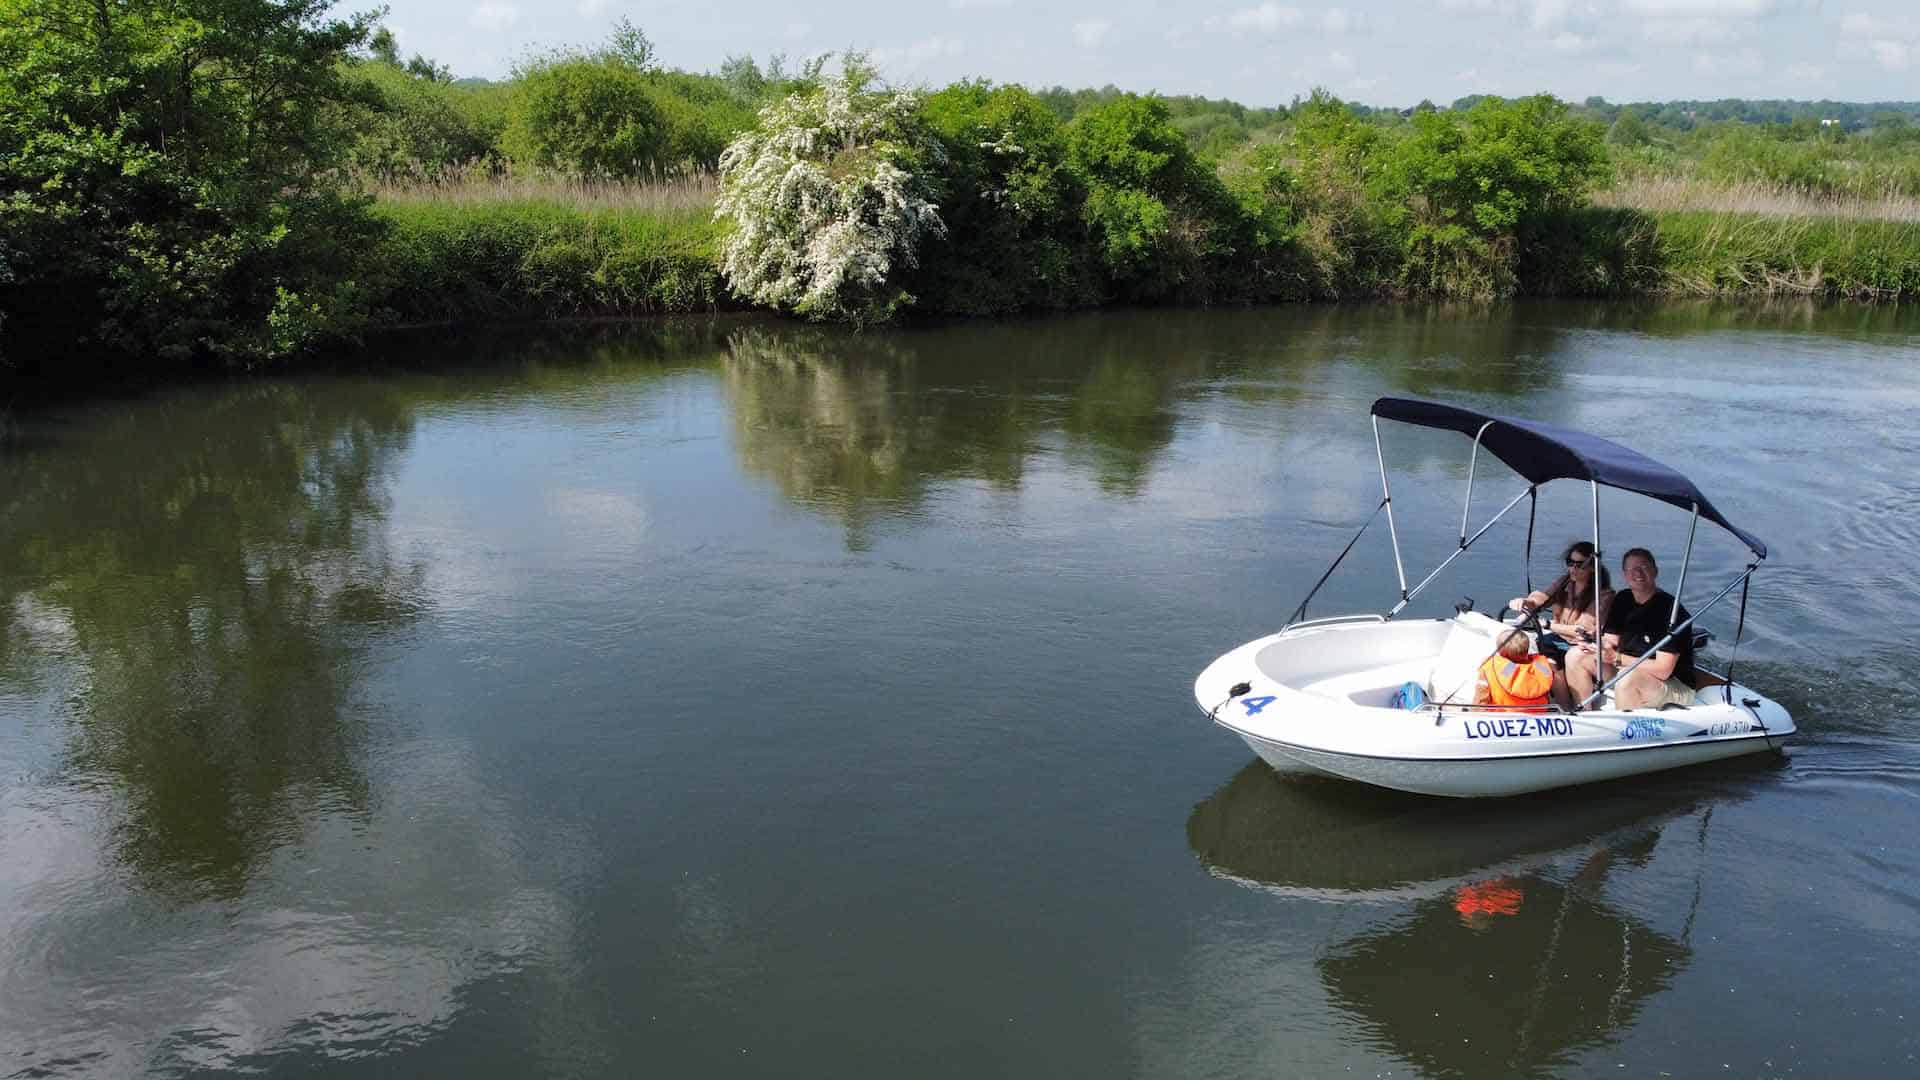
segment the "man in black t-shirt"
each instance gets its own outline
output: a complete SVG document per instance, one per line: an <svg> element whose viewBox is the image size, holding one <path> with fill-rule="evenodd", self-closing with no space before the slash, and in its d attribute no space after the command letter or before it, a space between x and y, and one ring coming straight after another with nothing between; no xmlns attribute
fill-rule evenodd
<svg viewBox="0 0 1920 1080"><path fill-rule="evenodd" d="M1623 556L1622 567L1628 589L1615 594L1608 609L1599 647L1579 646L1567 657L1566 680L1575 701L1583 700L1615 672L1647 654L1675 626L1691 617L1683 606L1676 611L1674 598L1657 587L1657 564L1648 550L1634 547ZM1693 633L1690 626L1615 685L1615 706L1621 710L1656 707L1668 702L1690 706L1694 699ZM1594 659L1598 650L1605 672L1596 679Z"/></svg>

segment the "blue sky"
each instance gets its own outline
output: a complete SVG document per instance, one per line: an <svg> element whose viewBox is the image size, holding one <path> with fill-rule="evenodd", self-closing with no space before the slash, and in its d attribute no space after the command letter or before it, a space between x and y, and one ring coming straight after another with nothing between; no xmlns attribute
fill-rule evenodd
<svg viewBox="0 0 1920 1080"><path fill-rule="evenodd" d="M759 0L558 0L549 4L524 0L390 0L388 22L406 54L422 53L464 75L502 78L529 49L598 43L620 16L632 20L656 43L662 63L691 70L713 70L730 54L800 58L831 50L866 49L893 83L939 85L967 76L1036 86L1097 86L1226 97L1251 105L1281 104L1319 84L1348 99L1387 106L1449 101L1470 93L1521 94L1544 90L1575 101L1596 93L1614 101L1734 97L1863 100L1920 100L1920 21L1910 0L1425 0L1333 5L1275 0L1055 0L922 0L918 3L847 0L806 5Z"/></svg>

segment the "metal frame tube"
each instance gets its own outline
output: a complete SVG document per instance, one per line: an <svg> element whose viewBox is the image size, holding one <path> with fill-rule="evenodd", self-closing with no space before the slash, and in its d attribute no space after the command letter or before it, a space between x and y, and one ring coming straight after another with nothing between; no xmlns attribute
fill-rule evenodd
<svg viewBox="0 0 1920 1080"><path fill-rule="evenodd" d="M1749 578L1759 565L1755 563L1750 565L1697 612L1690 615L1688 619L1677 626L1671 627L1669 633L1652 646L1644 655L1636 658L1635 662L1608 679L1591 694L1580 702L1579 707L1583 709L1613 687L1619 681L1649 659L1683 631L1689 632L1699 616L1709 610L1737 586Z"/></svg>
<svg viewBox="0 0 1920 1080"><path fill-rule="evenodd" d="M1601 610L1601 582L1605 556L1601 544L1599 501L1599 483L1590 480L1592 505L1593 549L1590 581L1595 622L1593 637L1596 647L1596 680L1604 673L1598 650L1604 628Z"/></svg>
<svg viewBox="0 0 1920 1080"><path fill-rule="evenodd" d="M1692 505L1692 515L1688 539L1677 584L1673 594L1674 603L1669 619L1670 624L1677 618L1689 566L1699 519L1698 504Z"/></svg>
<svg viewBox="0 0 1920 1080"><path fill-rule="evenodd" d="M1475 434L1471 452L1460 529L1460 544L1463 549L1466 544L1466 540L1474 478L1477 465L1477 455L1485 432L1495 422L1489 419Z"/></svg>
<svg viewBox="0 0 1920 1080"><path fill-rule="evenodd" d="M1535 533L1537 510L1537 485L1529 488L1529 493L1532 498L1529 505L1529 513L1527 539L1523 553L1523 567L1526 595L1533 591L1531 583L1531 551Z"/></svg>
<svg viewBox="0 0 1920 1080"><path fill-rule="evenodd" d="M1518 503L1535 490L1532 484L1513 498L1470 538L1463 539L1461 545L1410 591L1406 591L1401 601L1392 608L1388 614L1389 619L1403 609L1457 557L1462 554Z"/></svg>
<svg viewBox="0 0 1920 1080"><path fill-rule="evenodd" d="M1371 418L1376 447L1376 453L1394 556L1397 577L1404 604L1408 594L1397 531L1391 500L1391 496L1387 473L1384 463L1384 454L1379 431L1379 417L1375 415Z"/></svg>

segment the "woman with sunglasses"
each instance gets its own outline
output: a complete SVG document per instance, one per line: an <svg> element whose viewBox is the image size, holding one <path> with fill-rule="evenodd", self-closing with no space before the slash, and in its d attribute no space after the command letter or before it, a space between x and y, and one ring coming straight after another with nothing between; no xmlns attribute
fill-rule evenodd
<svg viewBox="0 0 1920 1080"><path fill-rule="evenodd" d="M1546 588L1509 601L1510 608L1527 613L1549 607L1549 631L1569 641L1590 640L1596 628L1594 595L1595 565L1593 544L1584 540L1571 543L1563 555L1566 572ZM1601 565L1598 569L1601 618L1613 595L1610 573Z"/></svg>

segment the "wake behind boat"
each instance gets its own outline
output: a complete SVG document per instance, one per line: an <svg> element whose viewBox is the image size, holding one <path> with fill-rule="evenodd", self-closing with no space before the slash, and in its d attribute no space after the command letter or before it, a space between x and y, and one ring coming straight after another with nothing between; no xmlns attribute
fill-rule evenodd
<svg viewBox="0 0 1920 1080"><path fill-rule="evenodd" d="M1683 475L1617 443L1564 428L1415 399L1381 398L1371 407L1383 495L1374 516L1386 511L1401 599L1388 612L1301 621L1318 584L1280 632L1247 643L1217 659L1197 679L1194 693L1201 708L1276 768L1308 768L1408 792L1461 797L1513 795L1695 764L1779 747L1796 730L1785 708L1729 677L1696 667L1688 681L1692 699L1646 708L1619 709L1615 694L1621 681L1682 634L1693 635L1700 615L1740 588L1743 627L1747 583L1767 553L1764 543L1729 522ZM1505 514L1554 479L1584 480L1592 487L1594 559L1600 560L1599 486L1631 491L1681 508L1726 530L1745 544L1753 556L1741 573L1692 615L1670 624L1671 633L1608 678L1572 710L1472 706L1475 676L1509 626L1470 609L1446 619L1396 619L1403 609ZM1466 487L1470 509L1475 462L1483 447L1525 479L1528 485L1470 537L1464 508L1459 547L1416 586L1407 585L1379 431L1380 418L1461 432L1474 439ZM1694 542L1691 530L1673 602L1676 615ZM1406 709L1406 685L1418 686L1425 703ZM1351 542L1321 579L1322 585L1352 548Z"/></svg>

